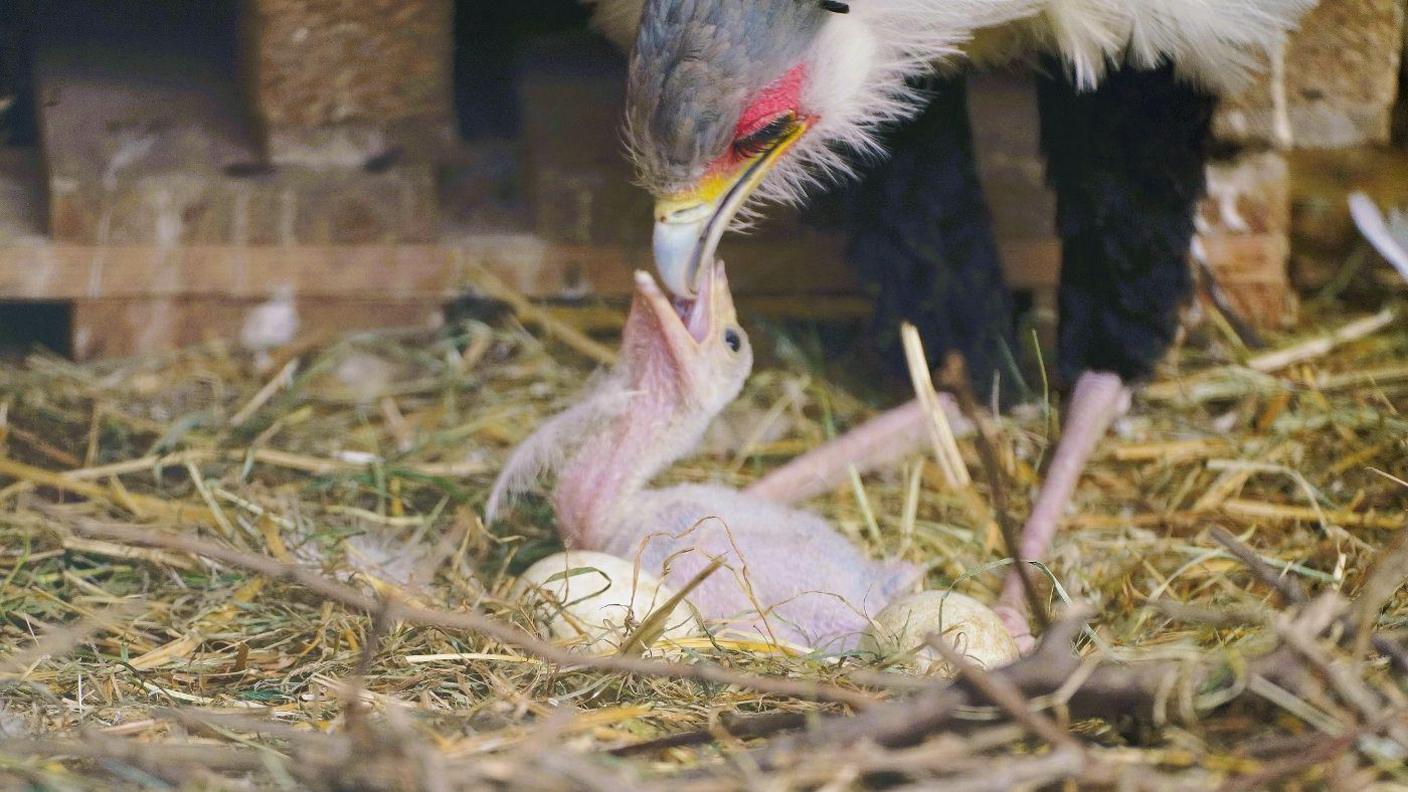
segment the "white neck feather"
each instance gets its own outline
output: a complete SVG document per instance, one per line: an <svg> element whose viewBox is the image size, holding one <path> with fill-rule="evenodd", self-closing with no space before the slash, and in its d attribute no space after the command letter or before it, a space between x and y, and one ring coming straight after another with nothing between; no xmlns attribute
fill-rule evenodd
<svg viewBox="0 0 1408 792"><path fill-rule="evenodd" d="M976 31L1003 26L1018 28L1023 47L1063 56L1079 86L1093 89L1112 62L1127 60L1145 68L1173 62L1182 76L1218 92L1238 88L1270 52L1283 45L1286 35L1319 0L850 0L850 13L832 15L814 46L804 104L825 111L816 127L787 155L755 195L759 202L799 203L810 188L845 175L851 170L840 151L880 152L875 133L884 123L911 116L923 101L908 85L908 79L932 69L935 63L959 59ZM645 0L582 0L596 6L596 26L628 48ZM746 206L740 218L745 224L751 216Z"/></svg>
<svg viewBox="0 0 1408 792"><path fill-rule="evenodd" d="M909 79L932 69L935 63L960 58L976 31L1006 26L1017 29L1027 48L1062 55L1078 85L1088 89L1097 85L1110 64L1126 59L1145 68L1173 62L1182 76L1215 91L1235 90L1277 46L1317 0L853 0L850 14L833 16L815 43L805 104L825 110L817 126L778 167L758 192L759 200L797 203L810 188L849 172L843 151L879 152L875 131L883 124L912 115L923 101L909 86Z"/></svg>
<svg viewBox="0 0 1408 792"><path fill-rule="evenodd" d="M1039 12L1050 0L854 0L849 14L832 15L813 45L807 89L802 96L804 108L819 111L820 120L759 189L757 197L764 202L800 203L809 189L850 173L845 153L881 154L876 132L885 124L911 116L923 106L923 97L910 86L910 78L932 70L935 63L958 58L975 31L1023 19Z"/></svg>

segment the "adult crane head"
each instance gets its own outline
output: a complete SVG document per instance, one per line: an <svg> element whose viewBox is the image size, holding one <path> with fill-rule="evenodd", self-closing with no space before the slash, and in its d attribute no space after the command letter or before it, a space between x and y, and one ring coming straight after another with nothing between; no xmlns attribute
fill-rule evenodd
<svg viewBox="0 0 1408 792"><path fill-rule="evenodd" d="M925 68L987 22L1011 17L1025 0L954 0L950 3L916 3L909 0L859 0L852 5L834 0L645 0L630 63L626 135L643 184L656 198L654 248L657 267L666 287L677 294L692 295L701 266L710 260L722 235L754 199L788 202L799 200L808 185L846 170L842 151L873 148L873 128L910 112L917 101L904 78Z"/></svg>

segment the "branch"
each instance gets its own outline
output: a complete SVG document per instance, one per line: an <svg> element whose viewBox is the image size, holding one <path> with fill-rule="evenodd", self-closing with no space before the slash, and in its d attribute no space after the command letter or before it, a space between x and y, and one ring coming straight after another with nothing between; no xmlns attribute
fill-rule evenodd
<svg viewBox="0 0 1408 792"><path fill-rule="evenodd" d="M1366 641L1404 672L1408 672L1408 649L1387 636L1374 633L1370 627L1378 611L1408 575L1408 532L1403 532L1380 554L1356 604L1359 611L1358 618L1346 617L1342 622L1348 637L1357 639L1356 643L1361 644ZM1221 527L1214 527L1210 534L1239 560L1260 580L1277 591L1286 605L1299 605L1308 602L1308 596L1296 579L1278 572L1235 536ZM1362 647L1356 653L1363 654Z"/></svg>
<svg viewBox="0 0 1408 792"><path fill-rule="evenodd" d="M0 755L21 756L68 756L73 758L114 760L157 771L169 778L174 765L193 765L220 771L253 772L268 769L267 752L261 751L212 745L153 743L90 734L79 740L0 738Z"/></svg>
<svg viewBox="0 0 1408 792"><path fill-rule="evenodd" d="M570 670L586 668L602 671L739 686L764 693L805 700L838 703L862 710L877 702L871 695L822 682L754 675L732 671L712 663L671 663L619 655L598 657L579 654L537 638L513 626L474 611L452 612L416 607L397 602L381 602L349 586L299 566L282 563L270 557L238 550L194 537L151 529L78 520L72 526L77 533L135 546L154 547L193 554L277 580L297 585L323 598L375 617L382 612L388 621L398 621L450 631L477 632Z"/></svg>
<svg viewBox="0 0 1408 792"><path fill-rule="evenodd" d="M970 661L956 650L940 635L929 635L924 641L945 660L973 690L1001 708L1012 718L1030 731L1055 747L1074 750L1080 754L1080 746L1069 733L1061 729L1054 721L1042 714L1033 710L1021 692L1012 681L1004 677L990 674Z"/></svg>
<svg viewBox="0 0 1408 792"><path fill-rule="evenodd" d="M1021 583L1028 605L1039 633L1049 628L1050 619L1042 603L1033 572L1029 564L1019 556L1021 535L1018 528L1012 521L1005 482L996 452L996 432L984 415L971 388L962 355L950 353L944 376L945 386L953 392L962 412L976 428L974 440L979 453L993 502L993 508L1006 548L1007 556L1013 559L1013 570Z"/></svg>
<svg viewBox="0 0 1408 792"><path fill-rule="evenodd" d="M1211 531L1212 538L1222 545L1251 571L1254 576L1277 592L1285 605L1297 605L1306 602L1308 597L1298 580L1290 576L1281 574L1259 557L1257 553L1230 532L1221 527L1213 527Z"/></svg>

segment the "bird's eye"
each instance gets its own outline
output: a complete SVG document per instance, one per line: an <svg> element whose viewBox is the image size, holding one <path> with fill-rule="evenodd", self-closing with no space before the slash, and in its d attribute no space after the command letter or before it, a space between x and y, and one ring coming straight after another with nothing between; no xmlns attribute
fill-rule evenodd
<svg viewBox="0 0 1408 792"><path fill-rule="evenodd" d="M734 141L733 150L737 157L744 160L751 159L767 152L775 143L793 132L797 122L795 114L785 113L766 124Z"/></svg>
<svg viewBox="0 0 1408 792"><path fill-rule="evenodd" d="M734 354L740 351L742 343L739 333L735 330L731 328L725 331L724 336L724 342Z"/></svg>

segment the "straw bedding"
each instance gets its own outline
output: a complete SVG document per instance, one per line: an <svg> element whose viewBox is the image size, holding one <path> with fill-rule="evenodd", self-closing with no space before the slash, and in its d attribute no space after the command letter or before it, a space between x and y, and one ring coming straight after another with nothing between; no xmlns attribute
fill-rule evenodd
<svg viewBox="0 0 1408 792"><path fill-rule="evenodd" d="M601 350L512 322L464 322L440 331L385 332L281 350L265 368L219 344L165 356L79 365L39 354L0 369L0 787L44 789L826 789L944 784L943 789L1092 788L1384 788L1407 783L1408 701L1404 652L1408 435L1408 326L1393 312L1365 315L1341 305L1312 305L1301 329L1253 352L1209 324L1178 349L1099 453L1044 575L1059 633L1033 662L952 684L888 673L865 658L818 658L745 642L701 640L636 656L583 659L535 639L531 616L507 597L517 571L558 548L546 504L532 497L494 527L478 517L499 461L534 425L569 402ZM1060 412L1053 405L1019 410L994 425L995 475L984 475L974 439L959 441L975 484L952 490L932 458L919 458L808 503L873 552L933 564L929 582L991 600L1005 568L999 523L1024 515ZM820 369L797 363L762 368L699 454L674 468L670 479L744 483L874 412ZM765 349L784 344L775 333L754 332Z"/></svg>

